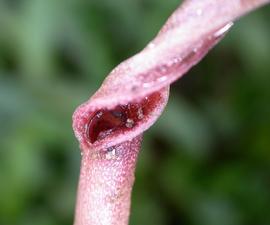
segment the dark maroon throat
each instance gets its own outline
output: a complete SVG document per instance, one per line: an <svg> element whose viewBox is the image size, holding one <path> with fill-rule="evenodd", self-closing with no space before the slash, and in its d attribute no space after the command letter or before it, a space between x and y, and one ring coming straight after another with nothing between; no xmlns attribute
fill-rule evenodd
<svg viewBox="0 0 270 225"><path fill-rule="evenodd" d="M88 141L92 144L107 137L111 135L117 134L121 132L130 130L138 125L148 117L150 112L154 109L161 98L160 94L157 92L155 92L139 101L140 102L131 103L124 105L118 105L114 108L110 110L102 109L98 110L91 114L90 118L87 125L85 134Z"/></svg>

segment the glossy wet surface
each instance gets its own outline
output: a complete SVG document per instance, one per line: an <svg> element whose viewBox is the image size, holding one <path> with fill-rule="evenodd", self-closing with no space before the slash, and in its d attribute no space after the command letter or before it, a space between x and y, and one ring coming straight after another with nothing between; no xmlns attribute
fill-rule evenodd
<svg viewBox="0 0 270 225"><path fill-rule="evenodd" d="M152 110L160 99L160 94L156 92L143 99L137 103L132 103L125 105L119 105L111 110L99 110L92 114L91 118L89 120L86 131L86 137L91 144L95 143L96 141L101 140L112 134L117 131L122 131L129 130L138 125L140 121L142 121Z"/></svg>

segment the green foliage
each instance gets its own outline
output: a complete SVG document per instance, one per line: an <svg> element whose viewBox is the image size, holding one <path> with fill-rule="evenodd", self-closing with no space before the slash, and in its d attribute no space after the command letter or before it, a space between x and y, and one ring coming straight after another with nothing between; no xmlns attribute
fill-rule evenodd
<svg viewBox="0 0 270 225"><path fill-rule="evenodd" d="M118 63L142 49L157 32L166 19L180 2L175 0L93 0L89 1L55 0L1 0L0 5L0 203L0 225L63 225L72 223L80 159L79 149L71 128L71 117L75 107L88 98L100 84L108 72ZM159 121L145 135L144 145L139 161L133 197L131 224L149 225L179 224L192 225L263 225L270 224L269 210L270 206L269 180L270 176L270 63L270 32L269 25L270 15L269 6L244 18L238 22L223 42L186 76L172 86L171 99L165 112Z"/></svg>

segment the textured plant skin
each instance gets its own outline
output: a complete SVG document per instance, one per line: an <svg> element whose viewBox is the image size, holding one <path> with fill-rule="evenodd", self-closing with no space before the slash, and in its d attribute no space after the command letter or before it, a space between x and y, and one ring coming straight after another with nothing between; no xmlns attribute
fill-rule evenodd
<svg viewBox="0 0 270 225"><path fill-rule="evenodd" d="M83 156L82 161L78 195L75 224L85 225L92 224L110 224L115 225L128 224L128 217L130 206L130 197L132 188L134 181L134 174L137 157L140 147L142 137L140 136L135 138L131 141L127 141L115 147L109 152L105 151L89 152Z"/></svg>
<svg viewBox="0 0 270 225"><path fill-rule="evenodd" d="M188 71L191 67L199 62L211 48L221 40L231 26L233 21L252 10L269 2L269 0L206 0L202 1L194 0L186 0L174 13L165 24L155 39L144 49L136 55L117 66L107 77L98 91L85 103L78 107L73 116L73 128L76 136L79 141L82 154L82 161L76 208L75 225L111 225L115 224L122 225L128 224L128 220L130 208L130 199L134 178L134 172L143 132L147 129L158 119L167 103L169 92L169 85ZM132 129L115 132L100 140L91 143L86 133L89 121L97 110L111 110L117 106L141 101L152 93L158 93L159 98L151 104L151 111L137 124Z"/></svg>

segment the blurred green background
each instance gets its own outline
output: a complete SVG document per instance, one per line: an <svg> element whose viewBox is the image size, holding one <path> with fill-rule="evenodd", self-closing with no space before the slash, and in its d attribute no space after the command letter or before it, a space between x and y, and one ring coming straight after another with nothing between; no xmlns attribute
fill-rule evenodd
<svg viewBox="0 0 270 225"><path fill-rule="evenodd" d="M0 225L61 225L72 224L80 160L80 152L71 127L71 116L76 107L94 93L110 70L118 63L142 49L152 38L179 3L177 0L0 0ZM187 75L172 86L171 99L161 119L146 133L138 165L132 203L131 225L179 225L270 225L270 103L270 10L269 6L255 12L236 23L229 35L197 66Z"/></svg>

